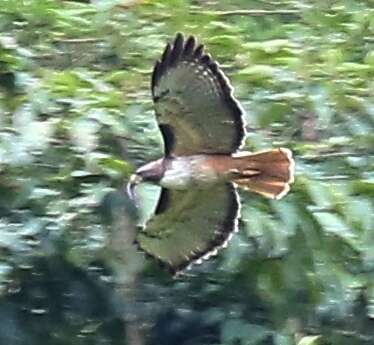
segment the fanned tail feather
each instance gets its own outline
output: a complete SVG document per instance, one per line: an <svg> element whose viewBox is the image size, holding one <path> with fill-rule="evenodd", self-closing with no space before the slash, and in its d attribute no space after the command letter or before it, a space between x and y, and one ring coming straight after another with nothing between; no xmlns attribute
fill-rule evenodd
<svg viewBox="0 0 374 345"><path fill-rule="evenodd" d="M286 195L290 189L290 185L294 180L294 168L295 164L290 150L285 148L280 148L267 151L251 154L253 153L239 153L233 157L236 161L237 170L233 177L233 182L241 188L255 192L269 198L275 199L279 199Z"/></svg>

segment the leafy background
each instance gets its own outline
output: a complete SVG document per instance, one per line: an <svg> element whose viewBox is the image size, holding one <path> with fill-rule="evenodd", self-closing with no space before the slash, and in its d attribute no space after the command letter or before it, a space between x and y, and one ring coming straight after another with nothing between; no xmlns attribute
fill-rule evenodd
<svg viewBox="0 0 374 345"><path fill-rule="evenodd" d="M114 1L0 0L0 344L11 344L245 344L307 345L324 344L374 344L374 209L373 200L374 124L374 11L372 1L248 0L223 1L175 0ZM283 200L275 202L242 192L241 230L218 257L194 268L179 280L174 280L132 246L137 222L151 212L157 192L154 187L142 186L142 210L136 210L123 193L123 185L135 167L162 154L161 138L154 119L149 89L150 73L164 46L178 31L196 35L206 46L232 80L237 98L243 103L248 125L247 150L257 150L281 145L293 149L297 162L297 178L290 194Z"/></svg>

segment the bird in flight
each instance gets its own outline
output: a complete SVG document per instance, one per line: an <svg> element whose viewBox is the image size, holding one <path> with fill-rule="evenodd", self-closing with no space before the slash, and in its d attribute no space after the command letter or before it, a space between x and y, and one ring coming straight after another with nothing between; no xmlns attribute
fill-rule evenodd
<svg viewBox="0 0 374 345"><path fill-rule="evenodd" d="M127 189L130 198L135 199L134 187L141 182L155 183L162 187L160 196L154 214L138 234L136 240L141 249L166 266L172 273L177 273L195 262L199 263L217 253L218 249L226 246L233 232L237 230L240 204L236 189L239 187L262 195L268 198L279 199L288 193L294 174L294 162L291 151L285 147L254 153L239 151L245 138L245 127L242 108L233 95L233 88L219 66L196 40L193 36L186 38L178 32L172 44L167 44L160 60L156 62L152 75L151 88L157 121L164 141L164 157L140 167L130 178Z"/></svg>

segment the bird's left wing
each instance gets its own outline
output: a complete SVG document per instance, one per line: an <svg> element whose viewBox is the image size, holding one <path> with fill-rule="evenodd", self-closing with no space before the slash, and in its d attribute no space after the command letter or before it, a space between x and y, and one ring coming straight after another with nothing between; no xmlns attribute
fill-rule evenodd
<svg viewBox="0 0 374 345"><path fill-rule="evenodd" d="M214 60L204 52L203 45L198 45L193 35L187 39L178 33L172 45L168 44L160 60L156 62L153 72L151 85L157 120L164 139L165 155L182 155L218 153L229 154L237 151L242 142L245 135L244 124L242 116L243 112L238 102L234 97L232 88L228 80Z"/></svg>
<svg viewBox="0 0 374 345"><path fill-rule="evenodd" d="M174 273L186 268L193 262L208 258L216 253L219 248L225 245L231 236L231 233L237 229L237 221L239 210L239 203L237 193L234 186L230 183L225 183L203 188L194 187L186 191L163 189L154 215L137 237L137 242L141 249L164 264Z"/></svg>

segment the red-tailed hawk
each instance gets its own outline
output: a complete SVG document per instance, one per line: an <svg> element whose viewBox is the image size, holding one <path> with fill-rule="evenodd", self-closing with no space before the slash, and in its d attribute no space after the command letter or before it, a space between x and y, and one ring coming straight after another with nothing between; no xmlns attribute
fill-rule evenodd
<svg viewBox="0 0 374 345"><path fill-rule="evenodd" d="M192 36L186 39L179 33L172 44L167 45L160 60L156 62L152 76L151 87L157 120L164 140L165 154L163 158L140 167L130 179L128 186L128 193L132 198L134 186L142 181L155 183L163 187L154 215L137 236L137 242L142 250L156 258L174 272L178 272L191 264L215 254L219 248L226 245L233 231L237 230L237 219L239 215L239 199L235 187L240 187L277 200L287 194L293 181L294 165L291 151L283 147L259 153L237 152L245 139L245 132L242 108L232 94L233 90L228 80L212 57L205 53L203 45L198 45Z"/></svg>

